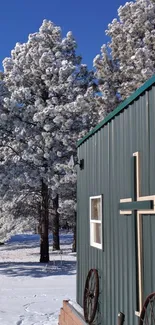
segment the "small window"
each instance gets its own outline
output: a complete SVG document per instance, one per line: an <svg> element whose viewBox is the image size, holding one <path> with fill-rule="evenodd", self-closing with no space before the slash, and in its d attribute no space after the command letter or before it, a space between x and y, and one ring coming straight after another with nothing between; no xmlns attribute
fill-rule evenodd
<svg viewBox="0 0 155 325"><path fill-rule="evenodd" d="M98 248L102 249L102 195L98 196L90 197L90 245L95 247Z"/></svg>

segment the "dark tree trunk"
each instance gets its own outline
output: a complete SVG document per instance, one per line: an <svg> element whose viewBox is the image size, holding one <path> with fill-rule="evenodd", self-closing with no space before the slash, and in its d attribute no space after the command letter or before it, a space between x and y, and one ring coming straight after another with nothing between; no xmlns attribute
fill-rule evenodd
<svg viewBox="0 0 155 325"><path fill-rule="evenodd" d="M57 195L55 199L53 201L53 208L55 211L53 219L52 229L53 235L53 251L58 250L60 250L59 232L59 214L57 210L59 205L59 196Z"/></svg>
<svg viewBox="0 0 155 325"><path fill-rule="evenodd" d="M38 221L37 232L40 236L41 234L41 220L42 222L41 217L41 202L38 202Z"/></svg>
<svg viewBox="0 0 155 325"><path fill-rule="evenodd" d="M43 180L42 181L42 186L41 195L42 199L41 210L41 215L40 234L40 261L41 263L45 263L49 262L49 245L48 232L49 220L49 216L48 197L48 186L45 184Z"/></svg>
<svg viewBox="0 0 155 325"><path fill-rule="evenodd" d="M75 222L74 220L75 224L74 222L73 235L73 239L72 252L76 252L76 211L75 213Z"/></svg>

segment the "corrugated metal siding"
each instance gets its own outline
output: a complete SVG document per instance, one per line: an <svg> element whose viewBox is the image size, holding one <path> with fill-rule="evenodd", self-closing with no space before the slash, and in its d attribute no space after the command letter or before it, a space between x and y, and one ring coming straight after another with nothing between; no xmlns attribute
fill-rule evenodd
<svg viewBox="0 0 155 325"><path fill-rule="evenodd" d="M133 215L127 216L120 215L118 209L118 204L121 198L131 197L131 166L132 154L137 151L140 151L141 172L141 195L148 195L155 194L155 90L154 85L151 90L147 91L131 104L127 108L91 137L82 144L78 149L79 160L84 158L84 170L78 170L78 187L77 191L78 205L78 225L77 223L78 253L77 290L77 301L82 307L83 303L83 294L86 277L90 268L97 268L100 276L100 296L99 301L101 316L101 322L97 321L96 324L116 325L118 312L123 311L126 316L126 324L137 324L137 317L135 316L136 304L136 266L135 232L135 220ZM155 227L155 215L150 216L144 215L143 220L144 280L144 296L155 289L155 243L154 239ZM103 236L104 246L102 250L90 247L89 218L89 197L95 195L104 194L103 229Z"/></svg>

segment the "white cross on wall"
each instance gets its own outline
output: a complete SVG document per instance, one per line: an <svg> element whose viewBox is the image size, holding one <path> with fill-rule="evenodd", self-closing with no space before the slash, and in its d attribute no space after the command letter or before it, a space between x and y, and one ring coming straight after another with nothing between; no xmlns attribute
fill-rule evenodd
<svg viewBox="0 0 155 325"><path fill-rule="evenodd" d="M120 210L120 214L123 215L127 215L132 214L133 210L137 212L136 216L137 220L137 250L138 278L138 292L139 310L134 313L138 316L139 316L142 309L143 301L143 261L142 228L142 215L146 215L155 214L155 195L147 196L141 196L140 193L140 163L139 152L135 152L137 153L133 153L133 158L134 156L136 161L135 172L135 192L134 199L130 198L122 199L120 199L120 205L119 203Z"/></svg>

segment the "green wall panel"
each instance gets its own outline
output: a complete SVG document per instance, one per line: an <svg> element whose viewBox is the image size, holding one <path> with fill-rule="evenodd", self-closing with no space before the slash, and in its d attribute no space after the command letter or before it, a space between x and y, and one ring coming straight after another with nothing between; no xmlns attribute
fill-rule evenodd
<svg viewBox="0 0 155 325"><path fill-rule="evenodd" d="M136 325L138 321L137 316L135 316L137 291L136 288L136 255L135 232L135 218L134 213L131 215L120 215L119 210L119 203L121 198L130 198L132 194L132 156L136 151L140 152L140 175L141 183L140 187L142 196L155 195L155 88L153 84L152 87L145 91L137 98L105 124L78 146L78 154L79 160L84 158L84 170L78 169L77 206L77 244L78 248L77 279L77 302L83 307L83 295L85 282L88 271L92 268L97 268L100 277L99 316L96 321L96 325L102 324L111 325L116 325L118 312L121 311L125 313L126 318L125 325ZM155 290L155 242L154 238L155 230L155 216L143 215L143 240L144 262L144 296ZM101 250L90 246L89 211L89 197L103 194L103 249Z"/></svg>

